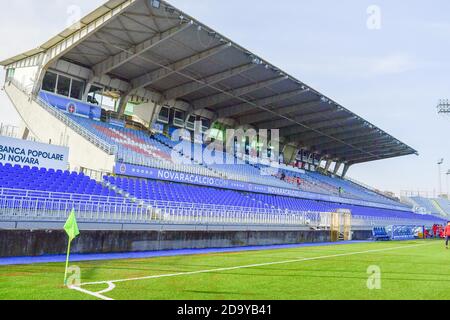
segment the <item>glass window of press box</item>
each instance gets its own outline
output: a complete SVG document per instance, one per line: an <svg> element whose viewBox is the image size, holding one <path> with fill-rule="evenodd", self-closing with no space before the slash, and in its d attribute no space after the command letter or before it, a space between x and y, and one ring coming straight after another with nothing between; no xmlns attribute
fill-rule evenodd
<svg viewBox="0 0 450 320"><path fill-rule="evenodd" d="M84 82L67 76L64 76L50 71L45 74L42 86L42 90L60 95L66 97L79 100L82 100L84 88Z"/></svg>
<svg viewBox="0 0 450 320"><path fill-rule="evenodd" d="M69 97L71 83L71 79L67 77L59 75L58 74L57 88L56 93L62 96Z"/></svg>

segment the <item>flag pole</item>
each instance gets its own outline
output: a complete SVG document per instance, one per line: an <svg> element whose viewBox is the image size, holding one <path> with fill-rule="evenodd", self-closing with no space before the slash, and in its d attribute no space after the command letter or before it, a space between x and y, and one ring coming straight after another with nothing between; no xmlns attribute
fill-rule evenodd
<svg viewBox="0 0 450 320"><path fill-rule="evenodd" d="M69 260L71 244L71 240L69 237L68 246L66 258L65 274L64 277L64 285L67 285L67 276Z"/></svg>
<svg viewBox="0 0 450 320"><path fill-rule="evenodd" d="M66 287L67 283L67 277L69 261L71 246L71 242L79 235L79 231L76 219L75 213L75 209L73 208L64 226L64 229L67 234L68 238L68 246L66 259L66 263L64 279L64 284Z"/></svg>

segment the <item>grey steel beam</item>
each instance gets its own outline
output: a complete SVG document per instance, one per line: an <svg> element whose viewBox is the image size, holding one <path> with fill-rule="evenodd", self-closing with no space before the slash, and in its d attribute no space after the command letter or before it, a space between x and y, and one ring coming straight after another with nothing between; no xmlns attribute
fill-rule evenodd
<svg viewBox="0 0 450 320"><path fill-rule="evenodd" d="M259 113L250 115L244 116L240 119L240 124L255 124L255 126L262 128L269 125L272 125L272 121L267 121L273 119L277 115L281 116L285 116L298 111L316 106L316 105L320 105L320 99L315 100L297 104L283 107L273 108L269 109L274 112L266 112L262 110ZM327 113L322 111L323 112L316 112L305 115L305 119L313 119L317 118L317 115Z"/></svg>
<svg viewBox="0 0 450 320"><path fill-rule="evenodd" d="M180 60L170 64L157 70L144 74L130 81L132 85L133 90L144 88L151 84L163 79L171 75L181 71L224 50L224 49L232 47L232 43L226 43L204 51Z"/></svg>
<svg viewBox="0 0 450 320"><path fill-rule="evenodd" d="M300 95L304 93L309 92L309 90L296 90L288 93L279 94L265 98L255 100L251 101L251 104L245 103L240 104L221 109L217 111L219 118L226 118L233 117L240 114L245 113L249 111L257 109L262 110L257 107L265 108L273 104L292 98L292 97Z"/></svg>
<svg viewBox="0 0 450 320"><path fill-rule="evenodd" d="M251 93L260 89L265 88L280 82L289 79L285 76L280 76L273 79L268 80L256 83L236 89L228 91L225 93L214 94L214 95L197 100L191 102L195 110L202 109L213 106L234 98L243 96Z"/></svg>
<svg viewBox="0 0 450 320"><path fill-rule="evenodd" d="M179 25L161 33L156 34L151 38L147 40L121 52L99 63L91 68L94 72L95 76L101 76L108 73L130 61L164 42L165 41L173 37L193 25L193 21L186 23L182 23Z"/></svg>
<svg viewBox="0 0 450 320"><path fill-rule="evenodd" d="M303 124L307 126L312 129L317 130L324 128L332 127L340 124L343 125L350 121L354 119L353 117L342 117L344 118L340 118L331 120L325 120L318 122L314 123L310 123L300 122ZM305 128L297 124L291 122L291 124L288 128L284 129L281 130L280 135L283 136L289 136L301 133L310 131L310 129ZM294 120L297 121L298 118Z"/></svg>
<svg viewBox="0 0 450 320"><path fill-rule="evenodd" d="M362 163L379 160L383 160L397 157L411 155L415 153L411 151L406 151L401 153L397 152L391 153L378 156L367 156L369 155L363 156L359 156L351 157L345 160L352 164Z"/></svg>
<svg viewBox="0 0 450 320"><path fill-rule="evenodd" d="M335 140L330 140L329 138L323 137L316 138L318 139L308 141L309 145L307 146L316 150L321 151L319 150L324 150L323 145L328 145L335 146L346 145L346 144L342 142L338 142ZM356 133L352 132L350 133L346 133L340 134L333 136L337 139L341 141L345 141L347 143L348 139L354 137ZM362 137L373 136L374 132L372 132L362 131L359 135L359 137Z"/></svg>
<svg viewBox="0 0 450 320"><path fill-rule="evenodd" d="M362 143L366 143L369 141L384 139L388 139L386 135L379 135L381 134L375 131L368 131L367 133L363 133L358 135L358 137L354 138L353 139L354 135L353 133L336 136L338 138L345 141L350 144L355 144L357 145ZM319 143L315 145L314 146L318 148L320 150L327 150L331 148L337 147L337 143L335 142L326 142L324 143Z"/></svg>
<svg viewBox="0 0 450 320"><path fill-rule="evenodd" d="M369 142L359 143L351 143L352 146L357 147L363 149L370 149L375 148L379 149L383 148L394 147L398 145L393 141L387 141L385 138L384 140L378 139L378 141L376 140L370 140L370 144L368 147L367 143ZM338 145L330 149L323 149L322 151L327 153L330 154L335 154L336 152L340 152L351 151L352 147L351 149L349 146L343 145ZM381 143L378 142L381 141Z"/></svg>
<svg viewBox="0 0 450 320"><path fill-rule="evenodd" d="M332 141L342 140L334 136L343 133L357 134L357 133L366 131L370 128L365 128L360 125L355 125L347 127L339 128L333 128L328 130L324 130L320 132L310 132L292 135L293 136L287 136L288 140L294 142L300 140L305 143L313 141L318 138L329 139ZM331 135L334 139L330 138Z"/></svg>
<svg viewBox="0 0 450 320"><path fill-rule="evenodd" d="M405 149L405 145L396 145L388 144L390 145L378 146L374 146L362 147L360 148L366 152L375 153L375 154L393 151L401 151ZM362 153L360 150L359 152L346 148L342 148L344 149L332 153L330 152L328 153L332 155L339 158L349 156Z"/></svg>
<svg viewBox="0 0 450 320"><path fill-rule="evenodd" d="M328 110L310 113L305 114L293 119L298 119L299 122L306 122L315 120L327 116L340 112L340 111L332 109L333 110ZM273 121L255 122L250 122L253 124L258 128L264 128L279 123L276 121L284 121L282 120L277 120ZM286 121L288 120L283 120Z"/></svg>
<svg viewBox="0 0 450 320"><path fill-rule="evenodd" d="M225 71L203 78L198 81L193 81L168 90L162 93L166 100L171 100L176 99L182 97L206 87L213 85L230 78L248 71L254 68L260 64L250 63L244 65L229 69Z"/></svg>

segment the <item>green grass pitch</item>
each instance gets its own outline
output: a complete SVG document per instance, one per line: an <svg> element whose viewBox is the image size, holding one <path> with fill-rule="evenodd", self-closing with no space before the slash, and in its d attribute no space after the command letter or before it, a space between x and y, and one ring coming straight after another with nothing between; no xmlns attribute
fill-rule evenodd
<svg viewBox="0 0 450 320"><path fill-rule="evenodd" d="M74 263L81 271L82 292L62 286L64 265L59 263L0 267L0 299L44 299L73 300L110 298L117 300L135 299L142 300L255 300L275 299L302 300L350 299L354 300L375 299L450 299L450 250L446 250L442 241L408 241L404 242L367 243L259 251L155 258ZM379 284L382 288L369 290L367 284L369 266L376 266L381 271ZM108 289L98 297L94 293ZM113 281L111 287L107 281Z"/></svg>

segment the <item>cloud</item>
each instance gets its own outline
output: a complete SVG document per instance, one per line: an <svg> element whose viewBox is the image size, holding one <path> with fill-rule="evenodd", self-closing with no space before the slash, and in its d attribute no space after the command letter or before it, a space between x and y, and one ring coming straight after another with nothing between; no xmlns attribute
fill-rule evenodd
<svg viewBox="0 0 450 320"><path fill-rule="evenodd" d="M418 64L415 59L408 55L404 54L392 54L387 56L379 58L374 59L369 63L370 73L374 75L380 75L399 74L414 70L418 68Z"/></svg>
<svg viewBox="0 0 450 320"><path fill-rule="evenodd" d="M430 67L432 64L424 61L420 61L411 55L403 53L394 53L381 56L364 57L360 56L330 56L314 57L303 59L303 61L312 61L307 63L297 60L285 62L283 66L289 70L293 70L298 74L312 74L316 76L322 76L343 79L351 79L358 78L365 79L375 77L386 76L398 74L402 74L413 71L426 66Z"/></svg>

